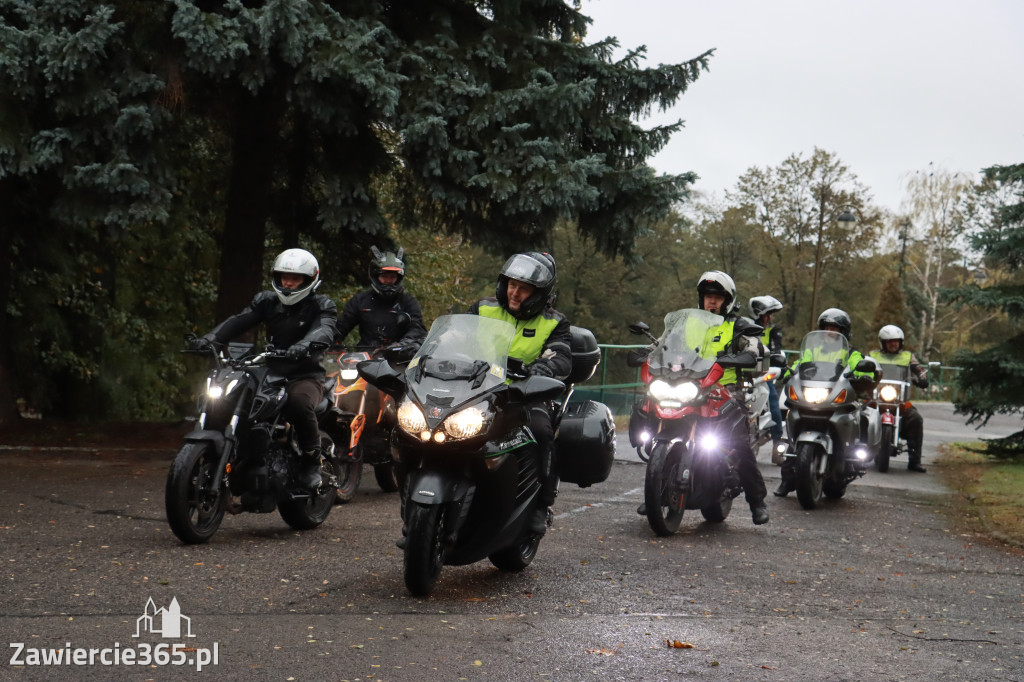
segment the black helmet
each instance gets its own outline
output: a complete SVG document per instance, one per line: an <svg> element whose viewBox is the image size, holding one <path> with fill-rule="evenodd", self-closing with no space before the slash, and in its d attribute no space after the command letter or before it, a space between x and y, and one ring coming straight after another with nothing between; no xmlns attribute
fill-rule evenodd
<svg viewBox="0 0 1024 682"><path fill-rule="evenodd" d="M759 320L762 316L779 311L783 308L783 304L775 298L769 295L752 297L749 302L749 306L755 321Z"/></svg>
<svg viewBox="0 0 1024 682"><path fill-rule="evenodd" d="M399 246L397 253L388 252L382 252L374 245L371 249L374 259L369 263L368 273L371 286L376 293L386 300L394 300L403 290L404 268L403 256L405 251ZM397 281L393 284L382 284L379 279L380 274L385 271L397 274Z"/></svg>
<svg viewBox="0 0 1024 682"><path fill-rule="evenodd" d="M556 268L554 259L549 253L529 252L514 255L507 260L498 277L496 288L496 297L499 303L505 310L518 319L527 319L538 315L548 302L556 281ZM508 306L507 286L510 278L535 286L535 291L520 307L519 311L511 311Z"/></svg>
<svg viewBox="0 0 1024 682"><path fill-rule="evenodd" d="M703 273L697 284L698 298L698 307L704 309L704 295L709 292L724 295L726 300L722 306L719 314L724 316L735 311L738 306L736 299L736 287L732 277L721 271L716 270Z"/></svg>
<svg viewBox="0 0 1024 682"><path fill-rule="evenodd" d="M829 308L821 313L818 318L817 323L818 329L821 330L827 325L832 325L838 327L845 338L849 340L852 326L850 316L844 311L837 308Z"/></svg>

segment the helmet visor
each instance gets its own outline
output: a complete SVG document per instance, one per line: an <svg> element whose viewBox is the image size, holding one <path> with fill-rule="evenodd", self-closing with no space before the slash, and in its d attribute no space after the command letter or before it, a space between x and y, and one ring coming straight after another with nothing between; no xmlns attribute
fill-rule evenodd
<svg viewBox="0 0 1024 682"><path fill-rule="evenodd" d="M552 270L545 264L524 254L519 254L508 259L501 273L509 278L514 279L537 286L543 286L549 283L554 277Z"/></svg>

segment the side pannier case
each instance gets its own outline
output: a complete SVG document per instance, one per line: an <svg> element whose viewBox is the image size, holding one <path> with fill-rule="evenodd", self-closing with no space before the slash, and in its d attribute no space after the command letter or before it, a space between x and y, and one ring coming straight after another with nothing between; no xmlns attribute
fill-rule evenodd
<svg viewBox="0 0 1024 682"><path fill-rule="evenodd" d="M581 487L587 487L605 481L610 474L615 454L615 423L610 409L602 403L590 400L579 402L570 402L561 421L556 439L558 477L563 481L574 483Z"/></svg>

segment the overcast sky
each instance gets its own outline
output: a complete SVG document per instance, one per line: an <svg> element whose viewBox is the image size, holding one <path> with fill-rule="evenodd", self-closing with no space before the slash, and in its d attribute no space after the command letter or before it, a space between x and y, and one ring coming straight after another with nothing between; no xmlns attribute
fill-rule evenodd
<svg viewBox="0 0 1024 682"><path fill-rule="evenodd" d="M683 118L685 126L650 164L661 173L694 172L701 176L694 188L723 195L750 166L776 166L794 152L808 157L816 146L836 154L871 192L876 204L896 212L903 197L906 174L928 168L929 164L974 175L990 165L1024 163L1024 0L583 0L582 12L593 19L587 42L614 35L624 49L647 45L649 66L686 61L711 48L716 48L709 70L701 75L668 114L653 115L645 125Z"/></svg>

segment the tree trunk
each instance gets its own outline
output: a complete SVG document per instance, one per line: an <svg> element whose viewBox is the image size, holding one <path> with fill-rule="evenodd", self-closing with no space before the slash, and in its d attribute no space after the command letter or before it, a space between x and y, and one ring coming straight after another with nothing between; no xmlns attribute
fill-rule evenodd
<svg viewBox="0 0 1024 682"><path fill-rule="evenodd" d="M7 425L19 418L15 395L12 387L9 366L11 357L10 344L12 333L12 325L7 313L12 281L12 258L13 232L18 221L12 214L14 210L14 195L13 180L9 179L0 180L0 209L4 217L5 228L0 230L0 426Z"/></svg>
<svg viewBox="0 0 1024 682"><path fill-rule="evenodd" d="M273 173L279 146L279 117L284 99L276 95L276 88L269 87L254 95L245 92L237 98L234 110L232 156L224 229L221 242L220 281L216 312L217 322L242 310L259 290L265 287L263 260L266 225L270 213Z"/></svg>

